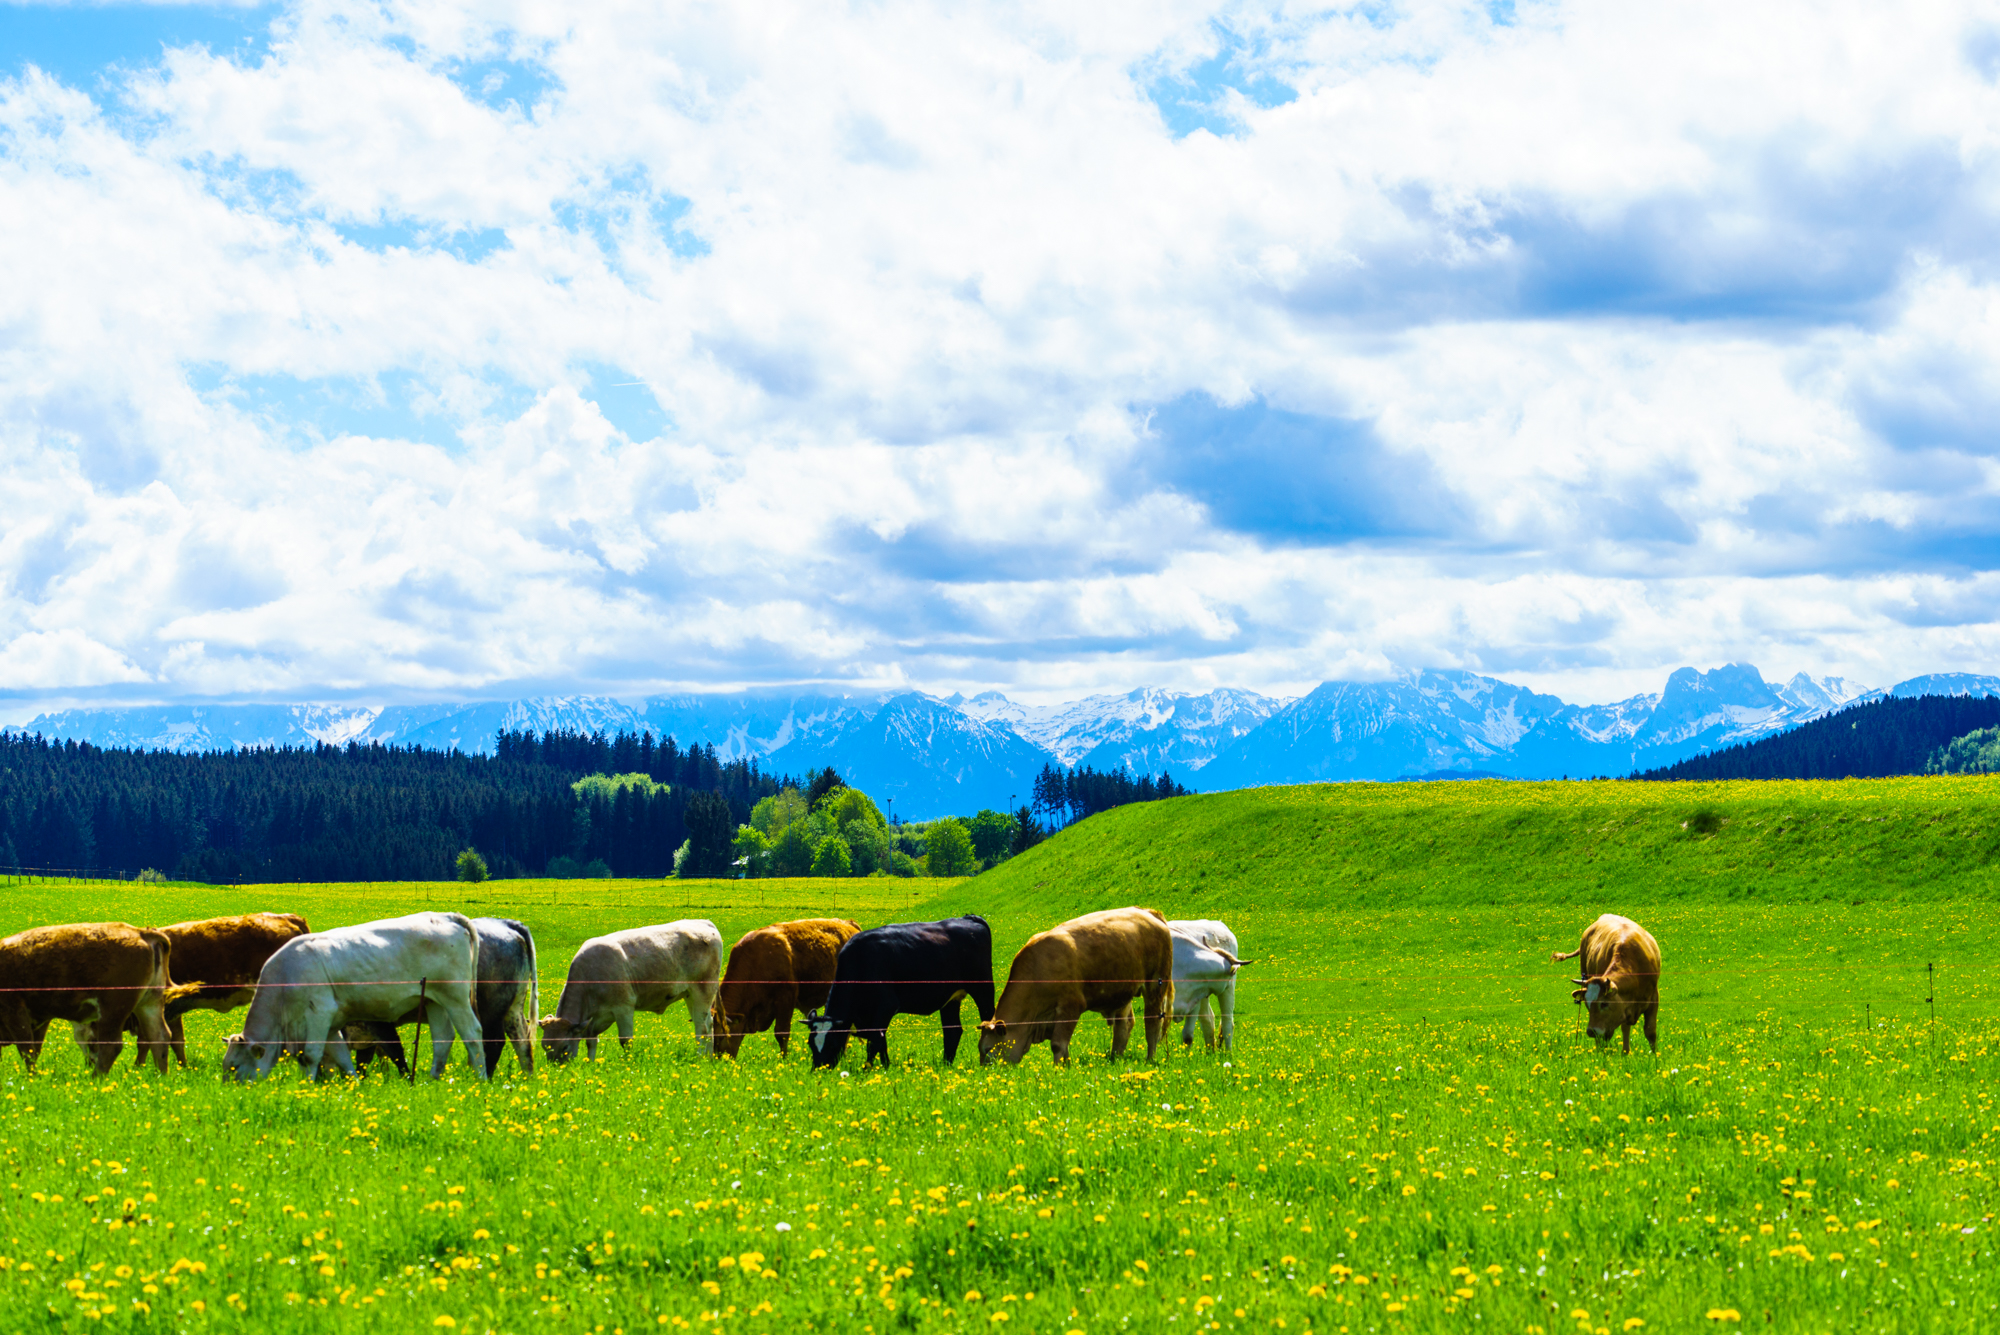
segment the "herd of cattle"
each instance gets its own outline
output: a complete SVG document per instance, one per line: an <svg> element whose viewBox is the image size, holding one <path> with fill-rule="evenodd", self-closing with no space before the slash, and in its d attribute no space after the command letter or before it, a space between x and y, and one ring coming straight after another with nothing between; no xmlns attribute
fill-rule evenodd
<svg viewBox="0 0 2000 1335"><path fill-rule="evenodd" d="M856 1033L866 1042L866 1062L888 1061L887 1030L896 1014L940 1015L945 1063L953 1062L963 1035L962 1002L977 1007L979 1060L1017 1063L1039 1042L1066 1061L1076 1025L1090 1011L1110 1022L1113 1058L1125 1052L1140 1007L1149 1061L1173 1021L1189 1046L1198 1020L1208 1047L1233 1047L1235 978L1245 961L1228 926L1212 920L1168 920L1155 910L1132 907L1083 915L1034 936L1015 954L1004 990L994 998L991 929L978 915L863 929L848 919L806 919L749 931L727 955L715 924L696 918L614 932L585 942L571 963L556 1011L539 1019L536 948L530 929L517 921L430 911L314 933L297 914L257 913L146 929L116 922L34 928L0 941L0 1050L15 1045L31 1072L51 1021L66 1020L98 1075L115 1065L127 1031L137 1035L138 1059L167 1070L169 1049L187 1065L182 1017L191 1009L248 1010L242 1032L227 1039L224 1076L254 1082L287 1056L316 1079L328 1064L350 1075L381 1054L410 1074L398 1026L430 1025L433 1077L444 1073L455 1038L478 1073L490 1076L510 1044L523 1071L533 1071L536 1047L559 1064L612 1028L629 1049L637 1011L661 1013L684 1001L700 1043L718 1056L736 1056L745 1037L773 1029L781 1053L788 1052L794 1013L803 1014L814 1067L834 1066ZM1572 999L1588 1008L1588 1033L1601 1044L1642 1019L1646 1040L1656 1045L1658 945L1638 924L1607 914L1588 927L1578 950L1553 959L1584 959Z"/></svg>

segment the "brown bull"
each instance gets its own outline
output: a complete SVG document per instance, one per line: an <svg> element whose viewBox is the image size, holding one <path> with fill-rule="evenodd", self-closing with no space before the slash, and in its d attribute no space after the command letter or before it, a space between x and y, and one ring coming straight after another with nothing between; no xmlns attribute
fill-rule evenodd
<svg viewBox="0 0 2000 1335"><path fill-rule="evenodd" d="M718 1056L736 1057L744 1037L775 1027L780 1054L787 1054L793 1014L819 1009L827 1000L841 946L861 930L854 921L831 919L807 919L776 924L747 933L730 952L727 967L711 1011L713 1052Z"/></svg>
<svg viewBox="0 0 2000 1335"><path fill-rule="evenodd" d="M1606 913L1585 929L1578 951L1551 954L1554 963L1582 957L1571 1000L1586 1006L1588 1014L1587 1033L1603 1047L1615 1031L1622 1031L1624 1052L1629 1053L1631 1027L1637 1021L1643 1021L1643 1033L1650 1047L1657 1052L1658 981L1661 969L1659 944L1647 931L1631 920Z"/></svg>
<svg viewBox="0 0 2000 1335"><path fill-rule="evenodd" d="M28 1070L32 1072L51 1020L71 1021L73 1035L97 1075L110 1070L123 1046L122 1032L129 1017L135 1021L142 1057L152 1055L163 1073L167 1067L167 1033L163 1017L164 993L169 982L170 941L164 934L122 923L88 923L35 928L0 940L0 1048L16 1045Z"/></svg>
<svg viewBox="0 0 2000 1335"><path fill-rule="evenodd" d="M1073 1031L1086 1010L1104 1014L1113 1029L1111 1057L1120 1057L1126 1048L1134 1022L1132 1002L1143 997L1148 1061L1153 1060L1173 1005L1173 935L1162 915L1155 910L1130 907L1084 915L1031 938L1015 957L993 1019L980 1024L980 1061L985 1065L999 1049L1010 1064L1019 1063L1033 1044L1048 1040L1056 1061L1067 1062Z"/></svg>
<svg viewBox="0 0 2000 1335"><path fill-rule="evenodd" d="M174 981L165 994L164 1017L169 1042L181 1066L187 1066L182 1015L191 1010L226 1012L249 1005L264 962L290 939L311 930L299 915L262 912L178 923L157 929L171 942L171 969ZM138 1061L143 1062L146 1050L141 1046ZM126 1030L134 1030L134 1021L127 1020Z"/></svg>

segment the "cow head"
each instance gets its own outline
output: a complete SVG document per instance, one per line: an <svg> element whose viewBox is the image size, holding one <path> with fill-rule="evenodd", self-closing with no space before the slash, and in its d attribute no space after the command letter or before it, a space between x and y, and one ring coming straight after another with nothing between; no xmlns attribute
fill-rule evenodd
<svg viewBox="0 0 2000 1335"><path fill-rule="evenodd" d="M979 1060L981 1065L989 1064L995 1055L1009 1040L1006 1022L996 1017L979 1023ZM1019 1056L1011 1056L1009 1060L1018 1061Z"/></svg>
<svg viewBox="0 0 2000 1335"><path fill-rule="evenodd" d="M549 1060L557 1064L567 1063L575 1054L580 1038L573 1023L556 1015L542 1017L540 1028L543 1051Z"/></svg>
<svg viewBox="0 0 2000 1335"><path fill-rule="evenodd" d="M727 1056L733 1058L737 1056L744 1038L743 1021L739 1018L733 1021L719 995L711 1005L710 1015L711 1047L714 1054L719 1057Z"/></svg>
<svg viewBox="0 0 2000 1335"><path fill-rule="evenodd" d="M283 1045L273 1041L251 1042L242 1032L227 1037L223 1067L223 1079L254 1083L269 1074L282 1052Z"/></svg>
<svg viewBox="0 0 2000 1335"><path fill-rule="evenodd" d="M1587 1035L1602 1044L1609 1041L1621 1026L1633 1023L1640 1006L1638 999L1626 994L1630 983L1621 975L1607 974L1594 977L1573 979L1572 1002L1585 1006L1587 1013Z"/></svg>
<svg viewBox="0 0 2000 1335"><path fill-rule="evenodd" d="M843 1054L850 1029L843 1026L836 1031L836 1021L818 1011L808 1013L805 1023L806 1033L814 1070L837 1065Z"/></svg>

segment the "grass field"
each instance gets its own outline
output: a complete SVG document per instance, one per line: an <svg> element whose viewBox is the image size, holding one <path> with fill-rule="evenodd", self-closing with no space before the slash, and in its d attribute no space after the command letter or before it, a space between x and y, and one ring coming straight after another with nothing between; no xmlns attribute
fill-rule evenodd
<svg viewBox="0 0 2000 1335"><path fill-rule="evenodd" d="M890 1072L812 1073L760 1035L733 1064L697 1053L684 1013L642 1019L634 1055L521 1077L509 1057L496 1081L219 1084L217 1038L242 1017L189 1016L196 1071L86 1079L75 1050L52 1041L40 1076L0 1067L0 1329L637 1331L1164 1330L1927 1330L1989 1327L2000 1299L1991 1250L2000 1114L1993 1108L1996 937L1989 857L2000 840L2000 785L1980 780L1819 785L1355 785L1204 797L1111 812L972 882L508 883L455 886L10 886L4 928L110 916L149 923L250 908L293 908L323 927L434 905L523 918L537 931L548 1010L575 946L600 931L688 915L714 917L728 938L774 919L837 910L866 924L979 910L995 925L999 971L1025 936L1081 909L1135 901L1231 921L1247 953L1235 1054L1107 1063L1094 1020L1067 1070L1038 1048L1020 1068L939 1065L935 1020L899 1024ZM1665 951L1660 1055L1594 1052L1550 953L1605 908L1645 921ZM1679 826L1712 809L1714 834Z"/></svg>

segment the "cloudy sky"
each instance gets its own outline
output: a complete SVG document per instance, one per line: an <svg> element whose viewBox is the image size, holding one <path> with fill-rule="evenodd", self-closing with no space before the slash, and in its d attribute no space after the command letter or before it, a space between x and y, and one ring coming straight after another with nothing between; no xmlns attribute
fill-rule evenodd
<svg viewBox="0 0 2000 1335"><path fill-rule="evenodd" d="M815 682L1061 698L1146 684L1282 691L1409 666L1467 667L1591 701L1657 688L1669 668L1739 660L1884 684L1919 672L2000 668L2000 9L1849 2L1186 4L1182 3L439 3L57 6L0 4L0 704L21 715L58 699L422 699Z"/></svg>

